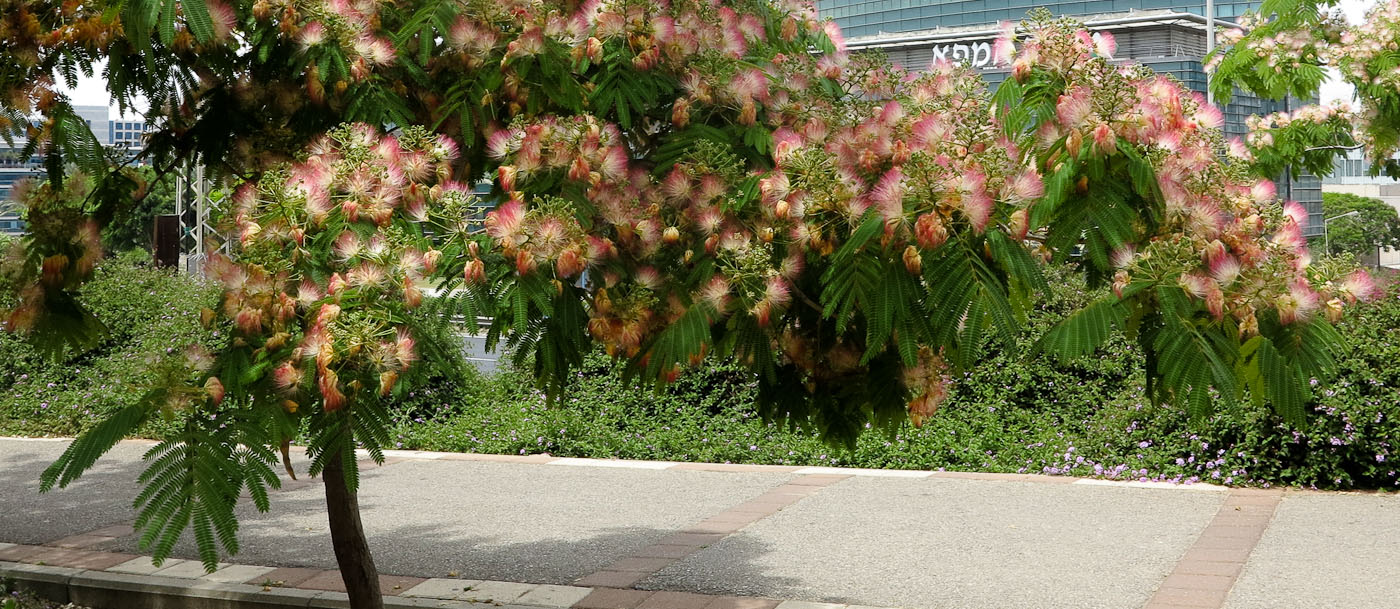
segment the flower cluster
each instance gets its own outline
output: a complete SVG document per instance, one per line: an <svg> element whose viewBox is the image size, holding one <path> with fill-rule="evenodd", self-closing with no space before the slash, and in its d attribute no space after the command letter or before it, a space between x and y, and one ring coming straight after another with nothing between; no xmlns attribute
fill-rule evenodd
<svg viewBox="0 0 1400 609"><path fill-rule="evenodd" d="M436 272L440 253L428 246L418 225L427 219L429 205L465 187L450 181L457 148L449 138L430 136L420 129L405 129L398 135L383 135L365 124L340 127L312 145L307 159L238 188L232 199L229 231L239 237L236 257L214 256L207 273L223 285L222 314L233 322L237 338L272 363L269 383L288 398L283 407L293 411L310 399L329 412L344 408L367 395L387 395L418 357L406 314L421 304L423 283Z"/></svg>
<svg viewBox="0 0 1400 609"><path fill-rule="evenodd" d="M1346 83L1355 87L1358 109L1316 106L1304 110L1314 115L1307 118L1320 128L1288 127L1288 121L1265 121L1264 132L1253 135L1249 145L1261 148L1278 147L1277 155L1303 160L1313 171L1329 171L1332 154L1351 148L1365 148L1368 158L1375 159L1377 168L1400 149L1393 113L1395 101L1400 95L1400 75L1393 55L1400 36L1400 2L1388 0L1376 4L1359 23L1350 23L1340 11L1326 3L1307 2L1283 14L1241 16L1238 28L1229 28L1221 34L1222 49L1207 61L1208 68L1216 71L1216 91L1238 85L1274 99L1290 94L1304 98L1315 95L1324 79L1324 67L1335 69ZM1296 122L1299 116L1284 117Z"/></svg>
<svg viewBox="0 0 1400 609"><path fill-rule="evenodd" d="M49 309L66 296L63 292L79 285L88 278L103 254L97 224L83 213L92 186L86 176L77 173L57 189L52 183L31 179L23 180L15 184L13 197L23 211L32 244L28 249L21 240L14 240L7 250L0 253L0 306L10 305L0 309L0 329L12 332L30 332Z"/></svg>
<svg viewBox="0 0 1400 609"><path fill-rule="evenodd" d="M680 75L687 94L673 104L673 122L683 128L702 109L741 127L762 124L771 128L771 166L749 164L727 146L702 140L660 170L633 154L617 129L590 116L519 121L488 138L489 155L502 161L497 180L510 199L487 217L487 231L518 277L540 274L570 284L587 268L591 291L589 331L613 353L646 361L655 338L699 307L705 319L764 328L783 364L794 366L809 384L844 378L868 360L866 335L825 334L808 316L828 301L808 293L834 272L832 259L868 217L881 219L880 247L921 283L943 279L923 277L924 260L953 240L967 241L996 231L1016 242L1040 239L1047 175L1096 159L1133 158L1149 163L1164 213L1149 230L1141 226L1113 258L1114 288L1120 292L1135 283L1182 287L1216 320L1233 319L1247 335L1258 330L1257 313L1268 309L1285 324L1303 320L1322 309L1333 319L1343 304L1372 295L1366 275L1311 265L1302 236L1302 208L1279 205L1271 184L1249 177L1244 165L1221 159L1223 114L1200 95L1143 67L1111 63L1114 41L1065 22L1044 20L1030 23L1028 38L1018 43L1010 29L997 46L999 60L1011 64L1017 84L1043 78L1065 83L1046 121L1009 130L974 72L942 61L917 76L886 66L842 57L839 67L822 58L787 56L749 57L744 64L692 62ZM941 348L924 344L903 376L911 416L920 421L938 409L952 383ZM831 78L851 96L833 97L812 85ZM1328 120L1339 112L1303 111L1287 119ZM791 87L777 87L757 70L780 72ZM709 27L721 31L735 19L720 11ZM577 199L543 196L559 192L580 193ZM1073 189L1081 193L1092 187L1084 177Z"/></svg>

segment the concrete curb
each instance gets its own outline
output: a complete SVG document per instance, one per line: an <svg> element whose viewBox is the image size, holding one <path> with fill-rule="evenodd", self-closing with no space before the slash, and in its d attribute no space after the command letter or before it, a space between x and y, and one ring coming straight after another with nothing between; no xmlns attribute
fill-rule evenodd
<svg viewBox="0 0 1400 609"><path fill-rule="evenodd" d="M349 609L346 593L291 587L272 587L243 583L228 583L197 579L156 576L58 566L0 561L0 579L14 582L19 587L54 602L71 603L99 609ZM399 596L385 595L385 609L589 609L631 609L651 597L657 597L648 607L668 607L667 598L684 595L690 606L712 609L881 609L870 607L751 597L722 596L602 587L558 586L455 579L431 579L421 581L423 594ZM467 587L465 591L444 592L444 584ZM455 599L428 596L441 593L455 595ZM534 601L546 604L519 604Z"/></svg>
<svg viewBox="0 0 1400 609"><path fill-rule="evenodd" d="M0 562L0 579L13 581L20 587L55 602L69 602L97 608L146 609L226 609L349 608L348 597L345 593L213 582L9 562ZM480 609L483 604L446 599L397 597L385 596L386 609ZM500 609L542 609L532 605L491 604Z"/></svg>
<svg viewBox="0 0 1400 609"><path fill-rule="evenodd" d="M401 461L470 461L581 467L594 467L657 470L675 469L693 471L782 473L802 475L840 475L862 477L880 477L954 479L1051 484L1085 484L1158 489L1226 492L1231 488L1208 483L1178 484L1167 482L1150 482L1036 474L989 473L936 470L903 470L790 465L657 461L568 457L556 457L545 453L513 455L389 449L383 451L387 465ZM72 438L35 438L0 436L0 440L47 442L66 442ZM153 447L156 441L141 439L126 439L122 443ZM356 450L361 460L370 457L367 451ZM300 481L284 484L303 486ZM303 446L292 450L304 450Z"/></svg>

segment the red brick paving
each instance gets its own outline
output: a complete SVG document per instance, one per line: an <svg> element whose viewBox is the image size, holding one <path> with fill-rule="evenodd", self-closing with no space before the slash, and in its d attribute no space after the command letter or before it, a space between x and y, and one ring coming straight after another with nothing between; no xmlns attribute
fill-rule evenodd
<svg viewBox="0 0 1400 609"><path fill-rule="evenodd" d="M113 540L115 537L90 534L80 534L63 538L46 544L54 547L74 549L89 548Z"/></svg>
<svg viewBox="0 0 1400 609"><path fill-rule="evenodd" d="M586 587L609 588L630 588L651 574L652 572L631 571L613 570L609 568L586 576L576 581L573 585Z"/></svg>
<svg viewBox="0 0 1400 609"><path fill-rule="evenodd" d="M346 591L343 579L338 570L323 570L298 583L286 585L302 589L342 592ZM427 578L389 575L379 575L381 594L396 596L425 581ZM265 580L276 573L275 571L258 578L260 581Z"/></svg>
<svg viewBox="0 0 1400 609"><path fill-rule="evenodd" d="M45 551L50 549L42 546L29 545L20 544L8 548L0 549L0 561L15 562L21 561L31 555Z"/></svg>
<svg viewBox="0 0 1400 609"><path fill-rule="evenodd" d="M728 596L715 598L703 609L774 609L779 604L778 600L748 597L737 597Z"/></svg>
<svg viewBox="0 0 1400 609"><path fill-rule="evenodd" d="M645 601L656 593L649 591L607 588L599 588L594 590L587 596L573 605L574 609L636 609Z"/></svg>
<svg viewBox="0 0 1400 609"><path fill-rule="evenodd" d="M307 568L279 568L244 582L253 585L261 585L265 582L274 583L280 582L282 587L296 587L300 584L324 573L324 570Z"/></svg>
<svg viewBox="0 0 1400 609"><path fill-rule="evenodd" d="M138 557L136 555L65 548L43 548L40 552L32 553L22 559L21 562L75 568L101 570L115 566Z"/></svg>
<svg viewBox="0 0 1400 609"><path fill-rule="evenodd" d="M1232 489L1213 519L1158 588L1144 609L1218 609L1223 606L1244 565L1267 527L1282 496L1282 492L1253 489Z"/></svg>
<svg viewBox="0 0 1400 609"><path fill-rule="evenodd" d="M638 605L637 609L703 609L715 599L711 596L684 592L658 591Z"/></svg>

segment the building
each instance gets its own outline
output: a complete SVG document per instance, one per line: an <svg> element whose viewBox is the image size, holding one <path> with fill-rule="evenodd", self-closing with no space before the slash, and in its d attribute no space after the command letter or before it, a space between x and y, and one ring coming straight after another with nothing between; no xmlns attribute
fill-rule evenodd
<svg viewBox="0 0 1400 609"><path fill-rule="evenodd" d="M1322 191L1330 193L1344 193L1378 199L1390 205L1400 211L1400 181L1386 176L1371 176L1369 171L1371 162L1361 151L1351 151L1346 156L1335 158L1333 173L1322 180ZM1400 251L1392 250L1383 250L1377 253L1375 265L1392 268L1400 268Z"/></svg>
<svg viewBox="0 0 1400 609"><path fill-rule="evenodd" d="M24 158L22 152L25 145L25 140L17 140L12 147L0 140L0 234L23 234L24 226L17 210L13 208L11 198L14 182L43 174L43 158L36 154ZM107 146L130 150L139 149L146 126L143 121L113 120L108 106L74 106L74 110L92 130L97 140Z"/></svg>
<svg viewBox="0 0 1400 609"><path fill-rule="evenodd" d="M109 146L128 148L140 148L146 128L143 121L114 120L108 121L109 136L107 142Z"/></svg>
<svg viewBox="0 0 1400 609"><path fill-rule="evenodd" d="M1007 68L992 65L992 43L999 34L998 22L1023 20L1029 10L1043 6L1057 15L1079 18L1092 31L1108 31L1116 37L1118 60L1137 62L1175 77L1192 90L1206 93L1208 80L1202 61L1207 49L1207 32L1204 3L1178 0L1098 0L1080 1L998 0L817 0L819 15L832 18L841 26L850 50L878 49L886 53L894 63L917 70L938 59L967 62L980 69L989 86L995 87L1010 75ZM1284 175L1277 180L1279 196L1302 203L1310 215L1305 235L1321 235L1321 180L1311 175ZM1246 134L1245 117L1289 109L1297 100L1266 100L1238 91L1222 109L1225 115L1224 133L1235 137ZM1216 19L1227 22L1258 6L1258 2L1214 2Z"/></svg>

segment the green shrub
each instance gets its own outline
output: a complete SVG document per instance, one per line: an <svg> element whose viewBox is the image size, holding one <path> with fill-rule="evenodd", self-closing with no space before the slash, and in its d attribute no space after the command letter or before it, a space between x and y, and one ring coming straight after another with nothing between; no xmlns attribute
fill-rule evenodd
<svg viewBox="0 0 1400 609"><path fill-rule="evenodd" d="M1295 485L1325 488L1397 488L1394 441L1400 434L1400 371L1389 364L1400 359L1400 293L1393 284L1379 302L1356 308L1340 328L1355 349L1341 361L1341 375L1330 386L1318 386L1315 412L1304 429L1289 428L1268 409L1243 400L1202 421L1191 421L1181 410L1151 405L1144 399L1141 355L1128 340L1114 339L1092 357L1065 364L1026 354L1040 332L1093 296L1072 274L1054 277L1055 289L1038 304L1016 350L992 353L960 379L947 405L922 427L864 434L852 448L824 445L813 432L764 422L755 414L753 381L738 364L714 360L660 390L628 385L610 358L597 352L588 356L575 381L551 406L523 372L482 375L461 365L457 329L444 320L421 343L438 347L429 354L429 380L394 404L399 447L474 452L668 460L963 470L1258 485ZM199 325L199 310L217 302L217 291L186 276L148 267L141 254L105 261L81 297L112 329L100 349L59 364L43 360L18 339L0 332L0 434L64 435L78 432L103 414L139 397L149 359L198 341L212 345L220 336ZM159 437L174 422L155 422L141 433ZM419 314L439 315L430 302Z"/></svg>
<svg viewBox="0 0 1400 609"><path fill-rule="evenodd" d="M1134 480L1262 485L1286 484L1330 488L1396 488L1391 442L1400 435L1396 374L1387 364L1400 354L1400 296L1392 288L1380 302L1357 308L1342 327L1355 349L1342 363L1342 375L1329 387L1318 387L1316 411L1305 430L1292 430L1265 407L1256 407L1247 399L1231 405L1221 404L1212 418L1192 422L1183 411L1151 404L1144 398L1141 353L1121 337L1086 359L1065 364L1026 354L1040 333L1092 295L1069 274L1052 282L1058 287L1033 311L1029 328L1016 351L992 354L962 378L942 412L919 429L906 425L892 433L868 432L850 449L822 444L812 432L761 422L753 406L753 383L738 365L714 361L660 390L628 386L609 358L595 353L552 407L520 372L441 379L404 399L398 432L400 447L516 454L547 452L558 456L960 470L1087 476Z"/></svg>
<svg viewBox="0 0 1400 609"><path fill-rule="evenodd" d="M202 328L199 311L217 303L217 289L174 271L152 268L147 262L149 254L135 252L102 262L78 298L108 326L108 335L97 348L87 353L70 355L58 362L41 358L17 337L0 334L0 433L31 435L71 435L79 432L113 410L129 404L143 394L150 361L195 343L214 344L220 333ZM155 421L142 434L158 437L169 424Z"/></svg>

